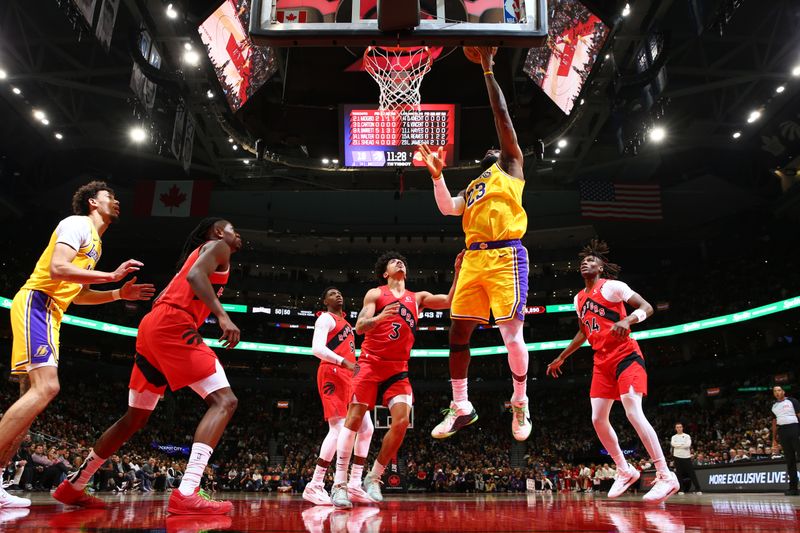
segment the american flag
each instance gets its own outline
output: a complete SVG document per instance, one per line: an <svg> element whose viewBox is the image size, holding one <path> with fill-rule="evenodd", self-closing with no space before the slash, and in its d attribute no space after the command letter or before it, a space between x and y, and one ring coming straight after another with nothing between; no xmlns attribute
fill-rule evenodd
<svg viewBox="0 0 800 533"><path fill-rule="evenodd" d="M630 184L596 180L584 180L579 183L581 204L581 215L587 218L654 221L663 219L661 200L661 190L659 185Z"/></svg>

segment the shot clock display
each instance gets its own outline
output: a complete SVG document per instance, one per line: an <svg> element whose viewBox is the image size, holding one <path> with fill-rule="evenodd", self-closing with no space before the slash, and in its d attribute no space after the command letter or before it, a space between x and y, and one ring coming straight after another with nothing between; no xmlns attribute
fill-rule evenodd
<svg viewBox="0 0 800 533"><path fill-rule="evenodd" d="M350 167L390 167L425 166L416 148L420 144L427 144L435 148L442 147L445 166L451 166L456 160L457 105L453 104L422 104L419 109L394 112L381 112L377 108L363 105L343 105L343 134L342 139L344 165Z"/></svg>

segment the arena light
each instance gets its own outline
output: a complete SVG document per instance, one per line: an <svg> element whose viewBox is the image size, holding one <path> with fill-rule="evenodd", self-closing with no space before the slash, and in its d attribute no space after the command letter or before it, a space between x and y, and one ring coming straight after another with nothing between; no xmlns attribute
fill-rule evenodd
<svg viewBox="0 0 800 533"><path fill-rule="evenodd" d="M215 96L213 91L209 89L208 91L207 89L206 95L208 99L213 99L214 97Z"/></svg>
<svg viewBox="0 0 800 533"><path fill-rule="evenodd" d="M630 15L631 11L630 6L628 3L626 3L621 13L622 17L626 17Z"/></svg>
<svg viewBox="0 0 800 533"><path fill-rule="evenodd" d="M785 86L783 85L779 85L781 86L776 87L775 92L778 94L780 94L784 92L785 90Z"/></svg>
<svg viewBox="0 0 800 533"><path fill-rule="evenodd" d="M560 139L557 143L557 147L560 148L564 148L568 145L568 141L565 139Z"/></svg>
<svg viewBox="0 0 800 533"><path fill-rule="evenodd" d="M232 148L234 151L238 151L238 147L239 148L237 144L234 144L233 143Z"/></svg>
<svg viewBox="0 0 800 533"><path fill-rule="evenodd" d="M141 143L145 141L146 137L146 133L144 129L138 126L132 127L129 131L129 136L132 141L136 143Z"/></svg>
<svg viewBox="0 0 800 533"><path fill-rule="evenodd" d="M51 123L50 122L47 118L43 118L42 120L41 118L41 123L46 126L47 126Z"/></svg>
<svg viewBox="0 0 800 533"><path fill-rule="evenodd" d="M554 151L555 154L557 155L561 153L561 149L560 148L556 148Z"/></svg>
<svg viewBox="0 0 800 533"><path fill-rule="evenodd" d="M7 73L4 69L0 69L0 80L5 80L7 77Z"/></svg>
<svg viewBox="0 0 800 533"><path fill-rule="evenodd" d="M228 140L229 143L232 144L233 144L234 140L233 138L229 137Z"/></svg>
<svg viewBox="0 0 800 533"><path fill-rule="evenodd" d="M321 163L322 161L322 164L326 165L330 163L330 160L327 158L322 158Z"/></svg>
<svg viewBox="0 0 800 533"><path fill-rule="evenodd" d="M46 118L46 114L42 111L34 108L33 113L34 118L40 121L45 120Z"/></svg>
<svg viewBox="0 0 800 533"><path fill-rule="evenodd" d="M791 72L792 76L796 77L800 77L800 65L798 65L794 67Z"/></svg>
<svg viewBox="0 0 800 533"><path fill-rule="evenodd" d="M171 19L176 19L178 15L178 13L174 8L172 3L169 3L166 9L166 16Z"/></svg>
<svg viewBox="0 0 800 533"><path fill-rule="evenodd" d="M22 91L17 87L12 87L12 92L16 95L21 95L22 93Z"/></svg>
<svg viewBox="0 0 800 533"><path fill-rule="evenodd" d="M63 140L64 136L60 132L56 132L54 135L54 137L58 140Z"/></svg>
<svg viewBox="0 0 800 533"><path fill-rule="evenodd" d="M654 127L650 132L650 139L654 142L658 143L662 141L666 138L666 130L662 127Z"/></svg>
<svg viewBox="0 0 800 533"><path fill-rule="evenodd" d="M332 159L331 162L335 165L339 164L339 160L337 159Z"/></svg>
<svg viewBox="0 0 800 533"><path fill-rule="evenodd" d="M634 332L630 336L637 340L645 340L691 333L700 330L738 324L773 314L800 308L800 296L795 297L735 313L687 323L666 327ZM99 331L135 338L138 329L64 314L62 323ZM241 350L294 355L313 355L310 346L294 346L242 341L234 349ZM530 343L526 345L527 351L549 351L562 349L570 344L571 339ZM415 349L411 351L412 357L449 357L449 349ZM506 354L508 350L503 346L473 348L471 354L476 356ZM204 339L205 343L214 348L223 348L218 339ZM12 300L0 296L0 307L10 309ZM223 304L223 308L228 312L230 304Z"/></svg>
<svg viewBox="0 0 800 533"><path fill-rule="evenodd" d="M187 65L195 66L199 65L200 61L200 54L196 51L187 44L190 48L185 51L183 55L183 60Z"/></svg>
<svg viewBox="0 0 800 533"><path fill-rule="evenodd" d="M749 115L747 119L747 123L752 123L760 119L761 117L761 111L757 110L753 110Z"/></svg>
<svg viewBox="0 0 800 533"><path fill-rule="evenodd" d="M741 137L741 132L739 131L737 131L732 134L733 139L737 139Z"/></svg>

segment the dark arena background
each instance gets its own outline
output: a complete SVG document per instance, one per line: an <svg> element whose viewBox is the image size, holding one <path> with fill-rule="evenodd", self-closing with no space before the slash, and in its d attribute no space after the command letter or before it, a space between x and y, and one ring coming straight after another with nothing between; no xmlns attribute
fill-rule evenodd
<svg viewBox="0 0 800 533"><path fill-rule="evenodd" d="M0 501L1 531L307 531L311 532L612 531L618 532L799 531L800 497L788 471L798 450L796 404L775 396L797 397L800 380L800 119L800 3L794 0L342 0L3 0L0 4L0 242L0 454L5 454ZM522 334L529 361L526 380L531 436L516 441L509 427L521 419L504 342L495 320L475 330L470 343L469 398L480 418L444 440L431 435L452 400L449 355L451 320L447 308L420 311L408 371L415 401L404 441L381 477L383 502L345 506L305 501L328 430L321 397L336 389L333 382L318 383L312 340L326 288L334 286L343 294L343 317L355 326L367 292L378 284L373 271L377 257L391 249L404 255L408 290L446 294L453 282L455 258L466 246L460 217L441 215L419 143L441 148L448 188L453 196L482 174L481 161L489 148L510 149L508 138L501 146L487 88L494 78L502 91L521 152L529 262ZM231 257L227 287L218 295L226 313L211 313L188 344L207 344L217 355L239 404L202 400L189 386L165 393L148 422L88 478L83 498L98 497L106 506L63 505L54 490L78 478L97 439L127 411L138 325L153 303L108 292L91 306L73 302L61 320L60 339L51 336L59 310L42 285L20 294L44 295L48 336L38 345L31 340L36 311L11 309L60 221L73 214L72 193L90 180L105 180L119 202L119 217L104 234L93 290L114 291L134 275L160 293L172 279L187 236L205 216L224 217L242 237L241 250ZM573 298L584 288L579 251L596 237L609 244L608 260L623 267L619 278L652 305L654 313L631 329L646 362L647 392L642 408L679 483L664 502L643 501L653 483L666 483L619 401L609 416L625 458L641 477L616 499L607 494L621 474L595 431L589 394L594 352L586 345L564 362L558 380L545 372L579 329ZM207 410L237 407L198 480L203 493L233 505L221 514L167 512L191 476L195 430ZM58 350L57 387L54 366L31 369L29 403L12 409L28 379L10 372L18 350L37 361ZM363 474L370 472L393 417L384 406L369 411L376 426ZM498 46L491 72L467 59L461 46ZM144 265L113 284L99 277L131 258ZM222 347L220 326L232 321L242 333L235 350ZM325 499L334 486L335 457L322 480ZM20 412L39 414L18 440ZM55 259L45 253L43 276L56 278ZM421 100L394 102L395 112L378 109L383 97ZM680 448L676 423L691 437L691 449ZM467 210L479 204L481 190L467 191ZM502 209L490 212L486 225L502 225ZM178 364L193 369L197 362L188 356Z"/></svg>

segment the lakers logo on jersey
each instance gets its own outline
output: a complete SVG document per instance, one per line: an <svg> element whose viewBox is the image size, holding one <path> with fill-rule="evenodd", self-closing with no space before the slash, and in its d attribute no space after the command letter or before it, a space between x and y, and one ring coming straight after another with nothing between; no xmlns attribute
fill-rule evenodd
<svg viewBox="0 0 800 533"><path fill-rule="evenodd" d="M40 345L37 349L35 355L38 357L43 357L48 355L49 353L49 347L46 345Z"/></svg>

